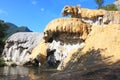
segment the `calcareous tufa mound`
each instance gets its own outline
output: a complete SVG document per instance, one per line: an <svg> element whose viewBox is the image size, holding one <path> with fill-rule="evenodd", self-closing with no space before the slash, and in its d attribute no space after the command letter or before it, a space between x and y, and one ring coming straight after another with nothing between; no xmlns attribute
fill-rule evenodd
<svg viewBox="0 0 120 80"><path fill-rule="evenodd" d="M50 22L46 27L44 31L44 39L48 41L50 41L48 40L52 38L50 37L57 37L57 39L64 40L62 41L67 40L66 42L70 40L72 40L70 41L75 40L80 40L76 42L79 42L81 40L85 40L86 39L88 34L89 34L91 26L91 25L85 23L81 20L78 18L58 18L60 19L56 19ZM74 42L76 41L73 41Z"/></svg>
<svg viewBox="0 0 120 80"><path fill-rule="evenodd" d="M26 63L27 61L32 60L38 60L46 69L46 62L48 66L47 68L57 68L57 70L63 70L62 74L54 74L51 80L55 79L58 80L58 78L62 80L64 79L67 80L73 80L81 78L81 80L85 80L85 76L89 76L95 72L95 74L100 74L99 72L101 72L104 74L102 78L98 78L99 80L103 79L104 80L104 76L107 74L104 72L107 68L107 72L112 71L112 67L116 64L119 63L120 57L119 52L120 54L120 15L120 11L108 11L100 9L98 10L92 10L84 8L80 8L79 6L72 6L68 5L64 7L62 12L63 16L67 16L70 15L70 18L60 18L52 20L46 27L44 31L44 35L41 39L40 36L36 34L30 33L29 34L25 33L20 34L20 33L15 34L8 39L3 53L4 59L9 63L16 63L17 65ZM91 77L88 77L92 80L97 79L98 76L95 75L95 78L91 79ZM114 69L118 69L119 66L115 66ZM119 76L114 76L119 78ZM106 76L110 76L112 75L108 75Z"/></svg>
<svg viewBox="0 0 120 80"><path fill-rule="evenodd" d="M16 33L11 36L6 40L6 44L4 48L3 54L2 54L5 61L7 65L13 65L11 64L19 65L23 65L31 59L29 57L32 53L32 49L41 41L43 34L30 32L18 32L20 33Z"/></svg>

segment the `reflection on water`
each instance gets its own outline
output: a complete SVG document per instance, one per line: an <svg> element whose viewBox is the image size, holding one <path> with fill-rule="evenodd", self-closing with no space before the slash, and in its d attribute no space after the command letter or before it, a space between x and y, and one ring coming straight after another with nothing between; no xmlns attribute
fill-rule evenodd
<svg viewBox="0 0 120 80"><path fill-rule="evenodd" d="M21 66L11 67L5 66L7 67L0 67L0 80L49 80L50 74L54 72L55 71L47 70L42 71L44 70L42 70L38 67L25 67Z"/></svg>

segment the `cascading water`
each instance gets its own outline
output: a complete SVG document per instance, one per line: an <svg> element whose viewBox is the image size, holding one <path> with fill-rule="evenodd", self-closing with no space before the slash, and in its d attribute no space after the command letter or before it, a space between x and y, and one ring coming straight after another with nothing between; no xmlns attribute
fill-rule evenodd
<svg viewBox="0 0 120 80"><path fill-rule="evenodd" d="M40 42L42 38L42 34L38 33L28 32L18 32L20 33L16 33L11 36L6 40L6 44L3 52L3 57L6 62L7 65L15 64L18 65L22 65L29 61L29 57L31 54L32 49Z"/></svg>
<svg viewBox="0 0 120 80"><path fill-rule="evenodd" d="M61 66L65 59L68 55L69 53L75 49L79 48L79 47L84 45L85 43L84 42L80 43L70 44L71 43L67 44L60 41L53 40L52 43L50 43L48 48L52 51L53 50L55 50L54 55L53 55L56 61L60 61L60 65L58 66ZM51 59L51 61L52 61L52 60Z"/></svg>

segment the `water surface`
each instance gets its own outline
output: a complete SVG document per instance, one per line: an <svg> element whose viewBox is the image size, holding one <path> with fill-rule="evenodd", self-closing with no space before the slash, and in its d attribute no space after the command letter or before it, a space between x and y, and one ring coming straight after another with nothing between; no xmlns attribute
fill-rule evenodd
<svg viewBox="0 0 120 80"><path fill-rule="evenodd" d="M0 67L0 80L48 80L50 76L50 74L54 73L55 72L57 71L53 70L48 70L42 69L39 67L25 67L21 66L11 67L6 66L4 67Z"/></svg>

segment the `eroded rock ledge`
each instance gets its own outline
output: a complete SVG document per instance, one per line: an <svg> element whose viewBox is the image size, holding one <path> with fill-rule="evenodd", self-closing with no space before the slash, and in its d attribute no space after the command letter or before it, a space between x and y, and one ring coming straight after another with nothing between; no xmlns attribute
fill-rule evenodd
<svg viewBox="0 0 120 80"><path fill-rule="evenodd" d="M88 23L92 25L96 25L107 24L120 24L120 11L107 11L102 9L94 10L89 9L85 8L81 8L80 6L75 6L67 5L63 8L62 13L63 14L61 15L66 16L70 15L70 17L75 18L79 18L84 22Z"/></svg>
<svg viewBox="0 0 120 80"><path fill-rule="evenodd" d="M64 41L64 42L68 43L72 43L84 41L87 37L87 35L88 35L90 31L91 25L84 23L81 19L77 18L58 18L60 19L56 19L50 22L46 27L44 31L44 39L49 42L51 38L52 39L56 38L56 40Z"/></svg>
<svg viewBox="0 0 120 80"><path fill-rule="evenodd" d="M74 50L76 51L79 47L83 47L84 43L84 42L86 39L89 33L90 33L91 25L87 23L84 23L81 19L77 18L60 18L56 19L50 22L46 27L44 31L44 39L46 43L49 43L49 45L47 49L48 49L50 50L55 52L51 53L47 53L48 63L49 61L52 65L54 64L55 66L54 62L52 64L52 60L53 61L55 60L55 62L56 64L56 61L59 62L60 62L58 66L59 70L63 69L64 63L67 63L63 61L65 61L65 60L68 56L69 54L69 58L74 52ZM54 60L51 59L50 59L52 56L53 58ZM68 61L71 59L66 60Z"/></svg>

